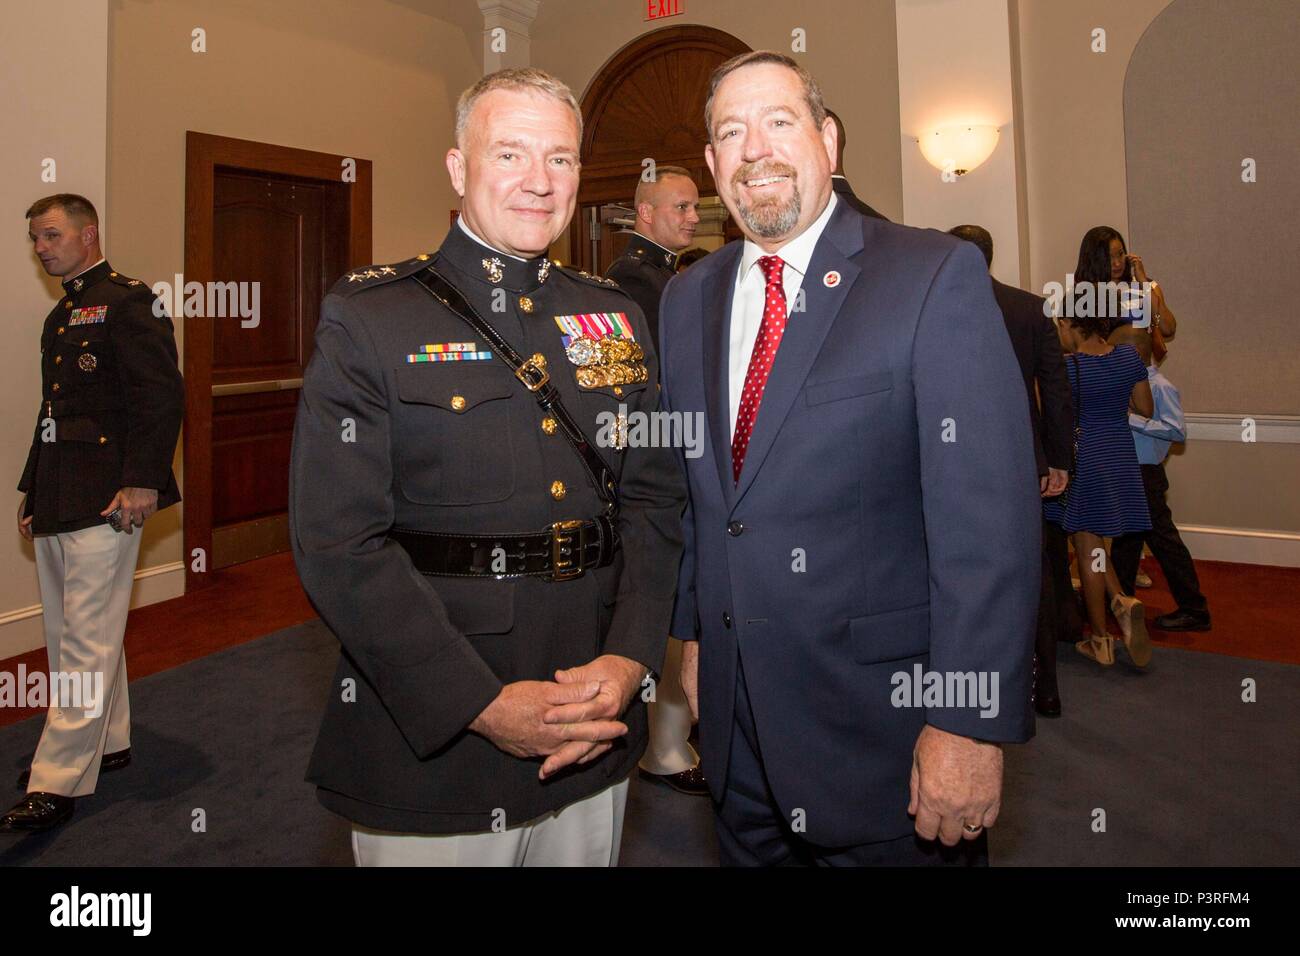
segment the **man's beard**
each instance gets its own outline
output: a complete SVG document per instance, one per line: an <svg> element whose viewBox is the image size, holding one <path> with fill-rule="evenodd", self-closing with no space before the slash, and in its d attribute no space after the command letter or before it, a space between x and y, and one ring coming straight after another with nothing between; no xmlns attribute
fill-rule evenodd
<svg viewBox="0 0 1300 956"><path fill-rule="evenodd" d="M748 230L761 238L770 239L778 238L790 232L798 222L801 211L801 198L797 187L796 170L784 164L771 164L767 166L741 167L733 177L733 182L737 188L737 213ZM783 175L789 177L793 188L791 197L787 202L776 199L763 200L747 207L739 198L745 180L761 178L771 175Z"/></svg>

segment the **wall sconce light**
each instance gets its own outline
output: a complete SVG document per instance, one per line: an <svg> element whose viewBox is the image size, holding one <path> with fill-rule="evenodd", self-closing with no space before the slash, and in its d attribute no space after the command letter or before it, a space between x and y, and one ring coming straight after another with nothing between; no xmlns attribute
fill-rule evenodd
<svg viewBox="0 0 1300 956"><path fill-rule="evenodd" d="M996 148L1000 131L998 127L987 125L963 125L940 128L917 139L921 151L926 160L937 169L960 177L985 162Z"/></svg>

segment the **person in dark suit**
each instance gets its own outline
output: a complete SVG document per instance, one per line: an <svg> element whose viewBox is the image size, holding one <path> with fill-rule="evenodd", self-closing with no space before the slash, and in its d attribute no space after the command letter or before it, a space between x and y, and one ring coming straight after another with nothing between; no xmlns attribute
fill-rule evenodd
<svg viewBox="0 0 1300 956"><path fill-rule="evenodd" d="M843 156L847 141L847 133L842 120L834 111L827 109L826 113L833 121L836 127L838 136L834 172L832 176L832 186L837 196L863 215L874 218L888 219L857 196L843 173Z"/></svg>
<svg viewBox="0 0 1300 956"><path fill-rule="evenodd" d="M657 166L652 181L639 180L635 194L636 226L622 254L612 262L605 275L637 302L646 318L653 341L657 341L659 304L663 289L676 272L679 254L690 246L700 219L698 214L699 198L698 190L685 167Z"/></svg>
<svg viewBox="0 0 1300 956"><path fill-rule="evenodd" d="M735 57L714 71L706 104L707 160L728 209L746 234L670 281L661 308L662 403L670 411L699 415L707 423L700 457L681 457L690 488L673 634L688 641L682 683L695 698L722 859L727 864L983 862L1000 803L1003 744L1031 737L1029 650L1038 595L1038 493L1028 407L982 260L975 248L952 237L864 216L835 197L830 183L838 136L813 78L784 54L760 51Z"/></svg>
<svg viewBox="0 0 1300 956"><path fill-rule="evenodd" d="M1053 499L1066 491L1073 454L1073 406L1058 334L1044 298L1003 283L990 275L994 293L1021 370L1029 403L1041 497ZM1056 644L1062 633L1071 627L1070 610L1078 622L1077 606L1069 572L1068 542L1056 526L1044 521L1043 573L1035 653L1033 692L1034 707L1042 716L1060 716L1061 705L1056 675ZM948 233L977 245L991 270L994 249L991 234L979 225L967 224L951 228Z"/></svg>
<svg viewBox="0 0 1300 956"><path fill-rule="evenodd" d="M300 400L292 446L289 512L293 553L304 588L343 649L308 773L322 805L350 821L357 865L615 865L628 783L646 742L642 681L661 667L681 546L682 474L671 450L630 442L627 421L656 409L657 362L643 315L633 301L605 279L556 267L545 252L572 219L578 185L581 113L568 87L538 69L491 73L461 95L447 168L463 208L437 253L349 272L326 298ZM492 328L477 327L457 313L461 296ZM622 429L601 429L606 418L623 422Z"/></svg>
<svg viewBox="0 0 1300 956"><path fill-rule="evenodd" d="M639 179L635 193L636 226L622 254L612 264L605 275L636 301L646 318L652 341L657 340L659 304L664 287L677 272L679 253L692 243L699 220L699 197L697 187L685 167L658 165L652 180ZM681 643L669 637L662 676L648 705L649 742L639 767L643 774L687 795L705 796L708 792L698 755L690 743L691 713L680 683Z"/></svg>
<svg viewBox="0 0 1300 956"><path fill-rule="evenodd" d="M0 818L1 830L46 830L71 817L76 799L95 793L99 773L120 769L130 762L130 713L123 639L143 525L155 512L181 501L171 465L184 412L184 393L172 323L146 283L117 272L102 256L96 209L83 195L59 194L39 200L28 209L29 237L46 273L62 278L63 295L45 321L41 342L42 397L27 461L18 488L24 495L18 511L18 530L35 547L50 673L74 678L95 700L55 700L53 680L45 725L30 768L18 779L27 796Z"/></svg>

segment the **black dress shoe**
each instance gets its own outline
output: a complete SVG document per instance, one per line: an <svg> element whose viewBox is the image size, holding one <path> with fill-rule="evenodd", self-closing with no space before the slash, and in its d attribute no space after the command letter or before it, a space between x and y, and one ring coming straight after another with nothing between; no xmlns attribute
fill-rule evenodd
<svg viewBox="0 0 1300 956"><path fill-rule="evenodd" d="M34 792L29 794L2 817L0 817L0 831L41 831L50 829L64 822L73 815L75 798L44 792Z"/></svg>
<svg viewBox="0 0 1300 956"><path fill-rule="evenodd" d="M1035 652L1032 663L1031 701L1037 714L1047 717L1059 717L1061 713L1061 703L1055 679L1055 670L1053 666L1050 678L1040 666L1039 656Z"/></svg>
<svg viewBox="0 0 1300 956"><path fill-rule="evenodd" d="M701 765L696 766L675 774L654 774L642 769L641 774L648 778L661 782L682 793L694 796L703 796L708 795L708 786Z"/></svg>
<svg viewBox="0 0 1300 956"><path fill-rule="evenodd" d="M1058 692L1046 693L1036 689L1033 696L1034 709L1041 716L1054 718L1061 716L1061 701Z"/></svg>
<svg viewBox="0 0 1300 956"><path fill-rule="evenodd" d="M1156 618L1153 623L1154 628L1167 631L1209 631L1211 627L1209 613L1185 611L1180 610Z"/></svg>
<svg viewBox="0 0 1300 956"><path fill-rule="evenodd" d="M123 750L111 753L105 753L101 759L100 774L120 769L130 764L131 760L131 749L128 747ZM17 782L17 789L25 791L30 781L30 768L21 773Z"/></svg>

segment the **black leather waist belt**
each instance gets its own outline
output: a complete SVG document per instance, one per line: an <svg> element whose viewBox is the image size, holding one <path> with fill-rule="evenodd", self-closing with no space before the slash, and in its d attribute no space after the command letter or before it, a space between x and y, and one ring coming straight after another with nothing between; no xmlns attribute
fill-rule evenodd
<svg viewBox="0 0 1300 956"><path fill-rule="evenodd" d="M619 541L611 520L603 516L588 521L574 520L556 522L547 531L508 535L494 534L482 536L419 531L395 528L387 536L406 550L417 570L426 575L505 578L536 576L559 582L580 577L587 569L610 565L619 547Z"/></svg>

